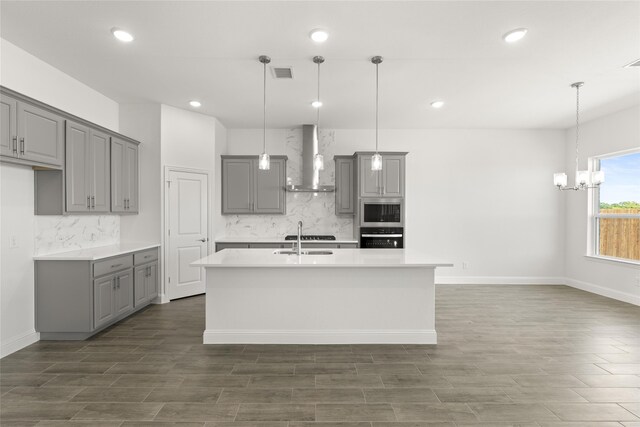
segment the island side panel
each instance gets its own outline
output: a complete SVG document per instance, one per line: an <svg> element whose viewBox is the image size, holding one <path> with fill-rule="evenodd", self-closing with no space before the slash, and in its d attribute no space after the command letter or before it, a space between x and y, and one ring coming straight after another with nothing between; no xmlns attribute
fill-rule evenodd
<svg viewBox="0 0 640 427"><path fill-rule="evenodd" d="M302 267L228 268L207 268L206 311L206 328L203 338L204 344L239 343L310 344L372 343L389 344L436 344L435 319L434 267L367 268L361 267Z"/></svg>

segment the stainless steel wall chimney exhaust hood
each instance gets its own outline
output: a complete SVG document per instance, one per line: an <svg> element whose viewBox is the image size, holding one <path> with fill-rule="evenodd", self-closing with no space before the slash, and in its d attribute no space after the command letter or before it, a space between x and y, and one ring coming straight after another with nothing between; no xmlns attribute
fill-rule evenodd
<svg viewBox="0 0 640 427"><path fill-rule="evenodd" d="M335 192L335 186L331 185L319 185L319 171L314 169L314 157L318 152L318 130L316 125L303 125L302 169L302 184L298 185L287 185L285 190L292 192Z"/></svg>

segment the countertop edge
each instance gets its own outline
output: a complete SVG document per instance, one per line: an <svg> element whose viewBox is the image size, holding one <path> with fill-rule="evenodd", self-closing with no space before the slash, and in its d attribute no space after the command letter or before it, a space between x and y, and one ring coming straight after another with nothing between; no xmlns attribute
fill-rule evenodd
<svg viewBox="0 0 640 427"><path fill-rule="evenodd" d="M266 243L287 244L291 244L297 242L294 240L286 240L282 238L260 238L240 237L236 238L230 237L228 238L215 239L214 243ZM314 243L337 244L350 243L357 244L359 240L355 239L351 239L339 238L335 240L303 240L303 245L306 243Z"/></svg>
<svg viewBox="0 0 640 427"><path fill-rule="evenodd" d="M235 264L231 265L227 264L218 264L192 263L191 266L209 268L368 268L366 269L373 268L426 268L449 267L453 267L454 263L415 264L377 264L373 265L367 264L280 264L276 265L272 264Z"/></svg>
<svg viewBox="0 0 640 427"><path fill-rule="evenodd" d="M33 261L94 261L108 258L124 254L160 247L159 243L150 244L142 243L140 244L132 244L131 246L123 248L119 248L119 245L111 245L95 247L55 253L39 255L33 257ZM113 251L101 254L91 255L91 253L74 255L74 253L96 251L103 251L113 246Z"/></svg>

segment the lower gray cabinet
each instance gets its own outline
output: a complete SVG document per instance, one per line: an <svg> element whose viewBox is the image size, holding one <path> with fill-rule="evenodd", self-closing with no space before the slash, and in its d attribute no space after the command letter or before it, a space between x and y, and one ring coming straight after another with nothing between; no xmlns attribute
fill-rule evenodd
<svg viewBox="0 0 640 427"><path fill-rule="evenodd" d="M147 304L157 296L158 276L158 262L153 262L147 264L135 267L135 277L134 284L135 282L134 295L134 307Z"/></svg>
<svg viewBox="0 0 640 427"><path fill-rule="evenodd" d="M158 295L158 248L118 255L96 261L80 260L35 260L36 328L43 340L76 340L85 339L111 324L123 319L151 302Z"/></svg>
<svg viewBox="0 0 640 427"><path fill-rule="evenodd" d="M115 318L128 313L133 310L133 270L130 268L121 272L94 280L94 327L98 328L109 323Z"/></svg>

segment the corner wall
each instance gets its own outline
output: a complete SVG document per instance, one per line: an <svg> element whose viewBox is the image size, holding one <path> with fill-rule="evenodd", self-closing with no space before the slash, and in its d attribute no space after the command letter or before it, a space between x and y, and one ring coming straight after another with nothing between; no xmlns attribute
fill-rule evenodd
<svg viewBox="0 0 640 427"><path fill-rule="evenodd" d="M586 257L588 250L588 232L589 228L588 207L588 191L567 191L563 196L567 198L566 219L566 239L565 268L568 285L587 291L634 304L640 305L640 286L636 284L636 277L640 275L640 266ZM580 167L584 169L590 157L636 148L640 148L640 105L580 125ZM566 162L564 169L569 177L569 184L573 183L573 172L575 168L575 129L569 129L565 134Z"/></svg>
<svg viewBox="0 0 640 427"><path fill-rule="evenodd" d="M0 256L2 260L0 267L0 358L39 340L39 334L35 333L34 306L34 262L32 258L36 250L36 235L38 235L37 244L41 254L50 248L60 248L60 235L43 231L52 221L66 223L77 217L84 226L96 227L103 216L93 218L68 216L64 217L35 217L34 212L34 173L30 167L4 164L0 165L1 192L0 217ZM118 104L96 91L5 40L0 39L0 84L38 100L118 132ZM73 248L97 246L111 243L113 239L119 239L119 218L113 215L113 232L107 235L81 234L74 239ZM14 235L18 248L9 248L9 239Z"/></svg>

